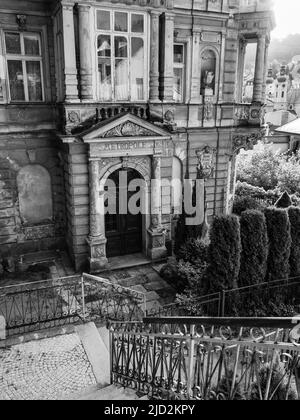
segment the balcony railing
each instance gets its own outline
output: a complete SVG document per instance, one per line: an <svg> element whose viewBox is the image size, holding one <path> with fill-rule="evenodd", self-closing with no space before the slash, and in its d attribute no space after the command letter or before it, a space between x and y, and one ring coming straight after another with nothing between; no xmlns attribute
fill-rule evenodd
<svg viewBox="0 0 300 420"><path fill-rule="evenodd" d="M286 318L282 319L210 318L150 318L141 323L112 323L110 329L112 383L131 388L150 399L173 400L291 400L300 398L300 351L299 340L300 336L299 319Z"/></svg>

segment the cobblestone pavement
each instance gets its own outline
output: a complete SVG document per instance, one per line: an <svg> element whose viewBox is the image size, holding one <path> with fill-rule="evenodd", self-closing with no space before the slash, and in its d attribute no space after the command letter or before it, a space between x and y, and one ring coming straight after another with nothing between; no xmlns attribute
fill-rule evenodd
<svg viewBox="0 0 300 420"><path fill-rule="evenodd" d="M79 392L91 386L96 385L96 381L89 361L76 333L64 336L47 339L14 346L8 349L0 349L0 400L56 400L62 397Z"/></svg>

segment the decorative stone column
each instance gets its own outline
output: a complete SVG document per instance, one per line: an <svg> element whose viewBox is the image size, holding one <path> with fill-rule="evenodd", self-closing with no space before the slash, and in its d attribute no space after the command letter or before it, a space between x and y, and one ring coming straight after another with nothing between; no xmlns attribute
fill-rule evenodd
<svg viewBox="0 0 300 420"><path fill-rule="evenodd" d="M155 102L159 101L159 21L160 13L156 11L151 11L151 35L150 58L150 101Z"/></svg>
<svg viewBox="0 0 300 420"><path fill-rule="evenodd" d="M152 260L156 260L167 257L167 250L165 244L165 235L162 227L161 208L161 156L154 155L152 159L152 170L151 193L151 226L149 230L148 229L149 239L148 254Z"/></svg>
<svg viewBox="0 0 300 420"><path fill-rule="evenodd" d="M263 79L262 98L262 102L265 103L266 97L266 82L268 70L268 65L269 49L270 43L269 38L266 42L265 52L264 67Z"/></svg>
<svg viewBox="0 0 300 420"><path fill-rule="evenodd" d="M245 39L241 38L239 44L239 48L238 69L238 75L237 96L237 100L238 102L242 102L243 96L243 86L244 76L245 58L246 52L247 42Z"/></svg>
<svg viewBox="0 0 300 420"><path fill-rule="evenodd" d="M174 75L173 71L174 61L174 13L165 13L163 19L163 55L161 72L160 81L161 97L164 102L174 102L173 93L173 87Z"/></svg>
<svg viewBox="0 0 300 420"><path fill-rule="evenodd" d="M262 102L262 94L264 78L265 53L266 41L266 35L261 33L258 37L257 47L256 62L254 81L253 102Z"/></svg>
<svg viewBox="0 0 300 420"><path fill-rule="evenodd" d="M199 61L200 57L200 39L201 35L200 32L195 32L194 31L192 40L193 44L192 49L192 74L191 85L190 102L193 103L199 103L200 97L200 88L201 82L200 84L201 78Z"/></svg>
<svg viewBox="0 0 300 420"><path fill-rule="evenodd" d="M66 1L62 3L62 9L63 31L63 37L64 59L65 67L64 65L65 87L65 100L72 102L78 102L78 81L77 77L76 56L75 43L74 20L73 11L74 7L74 3Z"/></svg>
<svg viewBox="0 0 300 420"><path fill-rule="evenodd" d="M105 226L104 203L104 192L99 191L100 180L99 179L99 162L95 160L91 160L89 164L89 169L90 207L90 235L87 241L90 248L90 271L94 273L98 272L107 265L106 250L106 245L107 241L105 235Z"/></svg>
<svg viewBox="0 0 300 420"><path fill-rule="evenodd" d="M90 6L78 4L79 22L79 35L80 57L80 74L81 98L88 101L93 99L92 72L92 49L93 43L91 33L91 29L92 25L90 21Z"/></svg>

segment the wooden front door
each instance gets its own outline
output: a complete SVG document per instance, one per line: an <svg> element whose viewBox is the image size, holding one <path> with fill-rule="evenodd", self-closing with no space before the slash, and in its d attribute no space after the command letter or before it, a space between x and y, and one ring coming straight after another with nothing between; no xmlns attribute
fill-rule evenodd
<svg viewBox="0 0 300 420"><path fill-rule="evenodd" d="M124 169L113 172L108 179L114 182L116 189L116 210L115 214L111 214L107 213L105 217L105 224L107 243L106 253L108 258L142 252L143 247L142 240L142 214L134 215L128 213L126 214L120 214L119 204L120 196L122 192L119 181L119 177L120 171L124 171ZM134 179L141 178L138 172L132 169L128 169L127 172L127 192L127 206L130 199L136 192L128 192L128 184Z"/></svg>

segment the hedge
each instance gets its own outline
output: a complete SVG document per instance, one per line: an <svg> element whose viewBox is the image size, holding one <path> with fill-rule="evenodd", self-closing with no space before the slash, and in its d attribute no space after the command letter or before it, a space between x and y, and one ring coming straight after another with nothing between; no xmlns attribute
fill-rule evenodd
<svg viewBox="0 0 300 420"><path fill-rule="evenodd" d="M291 236L292 242L290 258L290 277L296 277L300 276L300 207L290 207L288 211L291 228Z"/></svg>
<svg viewBox="0 0 300 420"><path fill-rule="evenodd" d="M213 221L210 232L210 243L208 253L208 267L206 275L206 280L208 284L208 292L211 293L218 292L224 289L230 289L237 288L238 284L238 277L240 266L241 240L240 235L240 225L238 217L233 215L228 216L216 216Z"/></svg>
<svg viewBox="0 0 300 420"><path fill-rule="evenodd" d="M291 245L292 241L291 236L291 225L289 219L287 210L272 207L266 209L265 212L269 242L268 268L267 279L270 281L275 280L288 279L290 270L289 262L291 251Z"/></svg>
<svg viewBox="0 0 300 420"><path fill-rule="evenodd" d="M268 241L266 220L264 215L261 211L250 210L243 213L240 220L242 250L241 257L241 263L239 277L239 287L250 286L264 282L267 270L268 250Z"/></svg>

